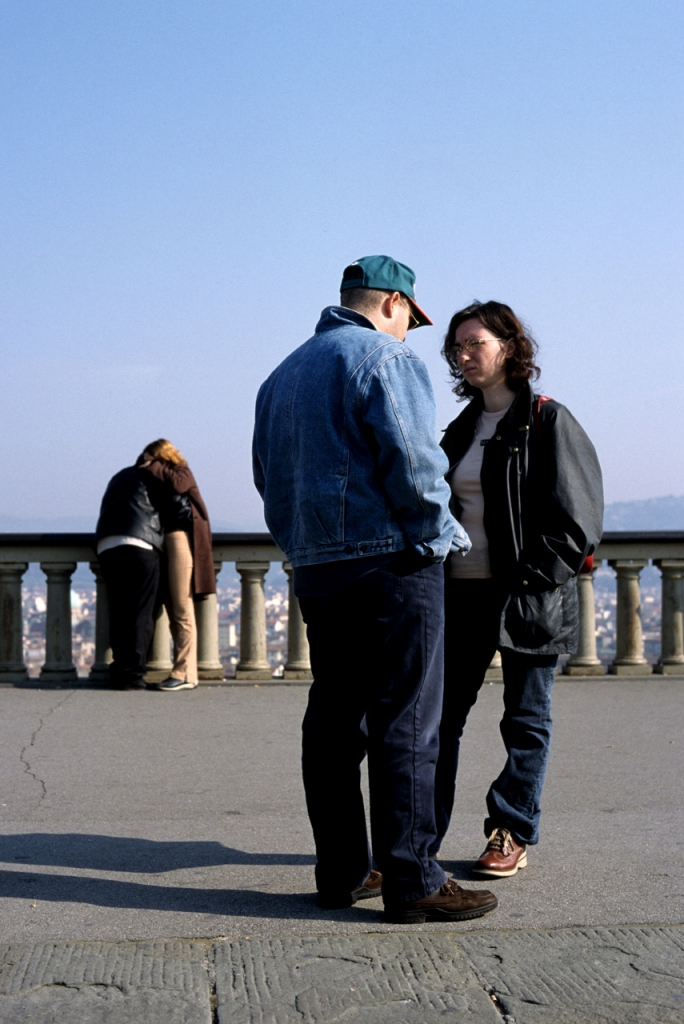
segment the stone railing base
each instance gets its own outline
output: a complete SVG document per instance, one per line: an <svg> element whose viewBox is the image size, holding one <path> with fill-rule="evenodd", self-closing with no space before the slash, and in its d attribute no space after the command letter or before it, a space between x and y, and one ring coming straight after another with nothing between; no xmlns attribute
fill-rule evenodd
<svg viewBox="0 0 684 1024"><path fill-rule="evenodd" d="M222 665L220 663L217 667L198 668L198 678L200 682L205 681L222 681L225 677L225 673Z"/></svg>
<svg viewBox="0 0 684 1024"><path fill-rule="evenodd" d="M589 677L602 676L606 674L606 668L601 664L592 664L584 665L567 663L562 670L562 675L573 677Z"/></svg>
<svg viewBox="0 0 684 1024"><path fill-rule="evenodd" d="M658 663L653 668L653 672L656 674L671 676L679 676L684 677L684 664L679 663L671 664L666 664Z"/></svg>
<svg viewBox="0 0 684 1024"><path fill-rule="evenodd" d="M284 669L283 678L286 681L290 680L297 681L313 681L313 677L310 669Z"/></svg>
<svg viewBox="0 0 684 1024"><path fill-rule="evenodd" d="M268 669L237 669L235 679L240 680L269 681L273 681L272 670Z"/></svg>

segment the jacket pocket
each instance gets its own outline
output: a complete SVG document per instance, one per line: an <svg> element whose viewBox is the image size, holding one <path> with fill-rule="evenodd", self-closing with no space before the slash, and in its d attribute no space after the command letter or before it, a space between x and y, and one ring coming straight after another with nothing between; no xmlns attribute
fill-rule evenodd
<svg viewBox="0 0 684 1024"><path fill-rule="evenodd" d="M563 598L561 587L553 590L512 596L507 607L505 615L505 624L506 630L516 647L531 648L543 646L553 640L562 631L563 609Z"/></svg>

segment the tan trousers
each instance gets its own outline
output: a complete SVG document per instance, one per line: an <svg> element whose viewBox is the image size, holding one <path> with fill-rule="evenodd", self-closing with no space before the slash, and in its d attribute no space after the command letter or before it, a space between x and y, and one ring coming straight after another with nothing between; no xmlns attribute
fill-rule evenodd
<svg viewBox="0 0 684 1024"><path fill-rule="evenodd" d="M165 535L165 544L167 563L169 599L166 606L169 617L174 649L174 663L171 675L189 682L198 682L197 653L197 632L192 591L192 583L193 557L188 536L185 531L174 531Z"/></svg>

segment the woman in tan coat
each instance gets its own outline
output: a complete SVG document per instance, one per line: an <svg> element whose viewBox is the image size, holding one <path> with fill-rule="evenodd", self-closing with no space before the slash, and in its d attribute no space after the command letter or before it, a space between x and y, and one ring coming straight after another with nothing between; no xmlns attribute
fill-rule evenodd
<svg viewBox="0 0 684 1024"><path fill-rule="evenodd" d="M217 592L213 561L211 532L207 511L192 473L182 454L167 439L159 439L146 447L139 459L139 465L168 486L168 503L162 514L168 583L165 601L169 617L174 649L174 664L169 678L157 685L159 690L169 691L195 688L198 684L197 651L197 632L193 599Z"/></svg>

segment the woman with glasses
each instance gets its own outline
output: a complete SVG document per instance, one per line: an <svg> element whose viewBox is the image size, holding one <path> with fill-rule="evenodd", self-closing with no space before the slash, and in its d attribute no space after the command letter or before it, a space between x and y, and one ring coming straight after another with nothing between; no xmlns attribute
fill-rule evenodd
<svg viewBox="0 0 684 1024"><path fill-rule="evenodd" d="M198 684L197 639L194 599L217 592L212 551L212 540L207 511L192 473L182 454L167 439L159 439L148 445L139 458L138 464L166 486L166 500L161 509L161 524L163 528L167 571L164 603L168 610L174 650L174 663L169 677L155 687L160 690L171 691L196 688Z"/></svg>
<svg viewBox="0 0 684 1024"><path fill-rule="evenodd" d="M579 620L576 578L601 538L603 507L601 472L595 449L581 426L562 404L534 393L530 382L538 377L535 342L509 306L493 301L472 304L451 317L443 348L458 399L469 403L447 428L441 445L448 457L453 512L473 541L469 554L451 554L446 569L445 691L436 779L436 815L438 835L430 854L436 856L449 824L453 807L460 741L469 710L473 706L497 648L502 657L504 712L500 727L507 754L506 764L487 792L486 849L473 867L474 874L506 878L527 864L527 846L538 843L541 793L551 740L550 694L559 655L575 651Z"/></svg>

